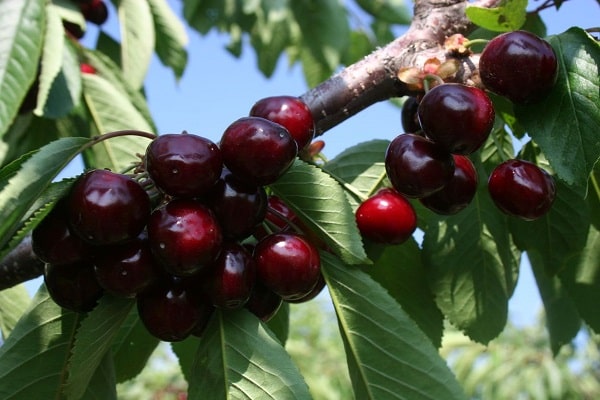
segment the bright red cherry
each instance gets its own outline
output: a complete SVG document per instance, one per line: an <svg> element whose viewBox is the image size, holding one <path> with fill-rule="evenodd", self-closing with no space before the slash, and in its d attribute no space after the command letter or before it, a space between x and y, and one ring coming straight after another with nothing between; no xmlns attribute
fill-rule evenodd
<svg viewBox="0 0 600 400"><path fill-rule="evenodd" d="M231 242L223 245L223 249L215 262L211 267L206 278L209 298L216 307L227 309L234 309L242 307L250 297L255 280L256 274L256 268L254 260L251 254L241 245L235 242Z"/></svg>
<svg viewBox="0 0 600 400"><path fill-rule="evenodd" d="M312 141L315 131L315 124L310 109L300 98L291 96L274 96L261 99L255 103L250 112L250 116L261 117L270 120L279 124L286 128L297 144L299 151L305 148Z"/></svg>
<svg viewBox="0 0 600 400"><path fill-rule="evenodd" d="M81 63L80 66L80 71L85 74L96 74L96 70L92 65L85 63Z"/></svg>
<svg viewBox="0 0 600 400"><path fill-rule="evenodd" d="M466 155L478 150L486 140L493 127L495 115L493 104L485 92L479 88L453 83L448 83L436 86L429 90L422 99L418 107L418 117L422 128L426 136L452 153Z"/></svg>
<svg viewBox="0 0 600 400"><path fill-rule="evenodd" d="M355 214L357 224L362 236L377 243L394 244L399 244L405 242L415 232L417 225L417 217L414 208L406 198L393 189L389 188L385 188L380 190L374 195L361 203L357 209Z"/></svg>
<svg viewBox="0 0 600 400"><path fill-rule="evenodd" d="M285 300L292 300L304 297L315 287L318 282L320 274L320 256L317 248L303 236L295 233L278 233L267 236L256 245L254 253L257 271L257 279L280 296Z"/></svg>
<svg viewBox="0 0 600 400"><path fill-rule="evenodd" d="M44 271L44 282L50 296L56 304L71 311L78 312L84 312L91 311L95 306L103 294L103 290L96 280L93 268L87 261L80 261L75 263L62 265L46 264Z"/></svg>
<svg viewBox="0 0 600 400"><path fill-rule="evenodd" d="M97 169L85 173L79 177L72 187L68 199L68 218L72 231L88 242L97 245L115 244L133 239L139 235L144 228L150 214L150 199L145 190L135 181L127 176L106 170Z"/></svg>
<svg viewBox="0 0 600 400"><path fill-rule="evenodd" d="M261 186L273 183L290 168L297 155L298 150L296 142L284 127L276 123L260 117L244 117L232 123L224 132L221 139L220 146L224 164L234 175L247 182Z"/></svg>
<svg viewBox="0 0 600 400"><path fill-rule="evenodd" d="M385 161L386 172L394 188L403 195L412 198L417 198L429 195L439 190L450 181L454 172L454 163L452 155L443 148L427 138L414 134L406 134L398 135L389 145L386 152Z"/></svg>
<svg viewBox="0 0 600 400"><path fill-rule="evenodd" d="M491 198L499 209L508 214L526 220L535 220L548 212L554 201L556 193L555 183L551 175L533 163L522 160L512 159L499 164L492 172L488 181L488 188Z"/></svg>
<svg viewBox="0 0 600 400"><path fill-rule="evenodd" d="M149 220L147 228L150 245L153 252L164 268L173 275L184 276L196 274L214 262L219 254L222 242L222 232L217 220L210 209L199 202L191 199L175 199L154 210Z"/></svg>
<svg viewBox="0 0 600 400"><path fill-rule="evenodd" d="M455 214L467 207L474 197L477 190L478 180L477 173L473 164L468 157L460 155L454 155L455 169L454 175L448 184L447 184L440 190L426 197L421 198L420 201L424 206L438 214L445 215Z"/></svg>
<svg viewBox="0 0 600 400"><path fill-rule="evenodd" d="M537 101L544 97L555 84L558 73L558 64L556 55L551 45L541 38L527 31L514 31L499 35L491 40L484 49L479 59L479 70L481 79L486 88L495 93L505 97L515 103L524 103Z"/></svg>
<svg viewBox="0 0 600 400"><path fill-rule="evenodd" d="M203 195L214 185L221 175L222 167L222 160L221 153L217 145L208 139L184 132L180 134L168 134L160 135L149 144L146 150L145 160L146 170L157 187L169 195L177 197L198 197Z"/></svg>

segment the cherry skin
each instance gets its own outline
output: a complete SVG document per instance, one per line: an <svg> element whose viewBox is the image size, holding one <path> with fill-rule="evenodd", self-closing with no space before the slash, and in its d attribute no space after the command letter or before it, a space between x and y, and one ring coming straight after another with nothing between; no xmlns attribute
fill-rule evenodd
<svg viewBox="0 0 600 400"><path fill-rule="evenodd" d="M408 97L402 106L401 113L401 121L404 132L409 133L416 133L420 131L421 127L418 118L417 109L418 111L419 103L416 97Z"/></svg>
<svg viewBox="0 0 600 400"><path fill-rule="evenodd" d="M522 160L512 159L499 164L492 172L488 181L488 189L491 197L498 208L507 214L526 220L535 220L546 214L550 209L554 201L556 193L555 183L551 175L533 163Z"/></svg>
<svg viewBox="0 0 600 400"><path fill-rule="evenodd" d="M302 235L294 233L278 233L267 236L256 244L254 255L257 271L257 278L266 286L282 297L283 300L292 300L302 298L312 291L318 282L320 274L320 257L317 248Z"/></svg>
<svg viewBox="0 0 600 400"><path fill-rule="evenodd" d="M292 230L294 229L290 224L297 226L302 225L298 217L281 198L275 195L269 195L267 199L267 210L264 221L268 226L271 231L276 233ZM269 235L267 229L263 226L258 226L254 233L254 237L259 240Z"/></svg>
<svg viewBox="0 0 600 400"><path fill-rule="evenodd" d="M221 177L212 189L208 197L207 202L219 221L222 230L225 237L239 240L244 239L251 235L256 229L259 224L264 220L267 209L267 194L263 187L245 183L239 179L225 168Z"/></svg>
<svg viewBox="0 0 600 400"><path fill-rule="evenodd" d="M44 262L58 265L67 264L71 264L86 259L91 253L90 245L85 242L78 236L72 233L67 222L67 211L65 202L61 199L50 212L32 231L31 239L32 241L32 248L37 257Z"/></svg>
<svg viewBox="0 0 600 400"><path fill-rule="evenodd" d="M393 244L399 244L405 242L415 232L417 225L417 217L414 208L407 199L392 188L385 188L379 190L376 194L361 203L355 213L357 225L362 236L376 243Z"/></svg>
<svg viewBox="0 0 600 400"><path fill-rule="evenodd" d="M493 104L490 99L484 91L475 87L452 83L437 85L429 90L422 99L418 107L418 117L422 128L426 136L452 153L466 155L478 150L486 140L493 127L495 115Z"/></svg>
<svg viewBox="0 0 600 400"><path fill-rule="evenodd" d="M199 202L191 199L175 199L154 210L149 220L147 227L150 246L154 255L168 272L174 275L185 276L196 274L215 261L220 252L223 239L221 229L216 218L210 209Z"/></svg>
<svg viewBox="0 0 600 400"><path fill-rule="evenodd" d="M133 239L139 235L145 226L151 211L150 200L145 190L134 180L124 175L105 170L96 169L85 173L79 177L72 187L68 199L68 220L73 231L83 239L95 245L104 245L120 243Z"/></svg>
<svg viewBox="0 0 600 400"><path fill-rule="evenodd" d="M322 292L326 285L326 282L322 274L321 274L317 283L313 289L309 293L302 297L295 299L288 299L287 302L289 303L298 304L310 301L316 297Z"/></svg>
<svg viewBox="0 0 600 400"><path fill-rule="evenodd" d="M205 313L207 307L192 287L184 279L170 276L166 276L160 282L138 295L136 299L137 308L140 319L150 334L163 341L174 342L181 341L190 336Z"/></svg>
<svg viewBox="0 0 600 400"><path fill-rule="evenodd" d="M211 299L214 306L225 309L234 309L242 307L248 300L251 294L254 285L256 274L256 269L254 260L251 254L241 245L235 242L224 244L220 255L211 267L206 279L207 283L209 298Z"/></svg>
<svg viewBox="0 0 600 400"><path fill-rule="evenodd" d="M253 105L250 111L250 116L262 117L277 123L285 127L296 142L299 151L307 147L314 137L315 129L315 124L310 109L300 98L291 96L274 96L261 99Z"/></svg>
<svg viewBox="0 0 600 400"><path fill-rule="evenodd" d="M558 64L556 54L548 42L527 31L514 31L499 35L488 42L480 57L479 66L480 77L486 88L495 93L505 97L515 103L525 103L537 101L544 97L555 84L558 73Z"/></svg>
<svg viewBox="0 0 600 400"><path fill-rule="evenodd" d="M450 181L454 172L454 163L452 155L431 140L415 134L401 134L391 141L387 149L385 157L385 163L386 171L394 189L409 198L425 197L439 190Z"/></svg>
<svg viewBox="0 0 600 400"><path fill-rule="evenodd" d="M80 3L80 8L85 20L98 25L102 25L107 21L108 17L108 8L104 0L95 0L85 3Z"/></svg>
<svg viewBox="0 0 600 400"><path fill-rule="evenodd" d="M473 164L468 157L460 155L454 155L455 169L454 175L448 184L446 184L441 190L418 200L427 208L438 214L445 215L450 215L458 213L469 205L475 195L477 190L478 180L477 173Z"/></svg>
<svg viewBox="0 0 600 400"><path fill-rule="evenodd" d="M117 297L132 298L154 283L159 277L161 273L161 269L152 254L146 234L141 234L138 238L133 241L123 244L103 247L93 259L94 269L97 281L107 292Z"/></svg>
<svg viewBox="0 0 600 400"><path fill-rule="evenodd" d="M287 130L281 125L260 117L244 117L232 123L224 132L221 139L220 146L224 164L234 175L247 182L260 186L272 184L290 168L298 152L297 144Z"/></svg>
<svg viewBox="0 0 600 400"><path fill-rule="evenodd" d="M281 296L280 296L264 285L261 282L257 281L254 286L251 294L248 300L245 304L245 308L249 310L253 314L264 322L268 322L278 311L283 303Z"/></svg>
<svg viewBox="0 0 600 400"><path fill-rule="evenodd" d="M95 277L94 271L90 264L85 260L69 264L58 265L50 264L45 265L43 278L50 296L56 304L68 310L76 312L87 312L93 309L103 294L103 289L98 283Z"/></svg>
<svg viewBox="0 0 600 400"><path fill-rule="evenodd" d="M217 145L208 139L185 132L181 134L168 134L160 135L149 144L146 150L145 159L146 170L156 186L169 195L177 197L198 197L204 195L215 183L219 179L222 169L222 160L221 153Z"/></svg>

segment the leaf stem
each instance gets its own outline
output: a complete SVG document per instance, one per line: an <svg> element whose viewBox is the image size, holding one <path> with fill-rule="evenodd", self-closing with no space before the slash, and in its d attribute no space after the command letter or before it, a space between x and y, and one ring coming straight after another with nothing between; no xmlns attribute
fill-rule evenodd
<svg viewBox="0 0 600 400"><path fill-rule="evenodd" d="M343 188L356 197L356 198L362 202L368 199L368 195L364 194L355 187L352 185L346 182L336 175L331 172L327 170L324 171L331 176L334 179L341 185L343 186Z"/></svg>

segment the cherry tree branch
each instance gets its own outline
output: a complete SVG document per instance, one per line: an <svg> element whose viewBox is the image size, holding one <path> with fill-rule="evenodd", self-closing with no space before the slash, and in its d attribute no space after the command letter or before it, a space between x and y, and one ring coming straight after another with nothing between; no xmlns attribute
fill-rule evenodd
<svg viewBox="0 0 600 400"><path fill-rule="evenodd" d="M319 135L375 103L392 98L414 94L408 86L397 78L397 74L402 68L409 67L421 68L429 59L437 59L443 62L452 56L448 54L443 45L445 39L454 34L468 34L475 27L466 19L465 10L468 0L415 0L414 16L408 31L386 46L375 51L360 61L347 67L338 74L300 96L309 106L315 119ZM27 238L0 262L0 290L7 288L42 275L43 264L34 254L31 248L31 239ZM459 68L454 79L461 82L468 82L476 76L477 56L459 57ZM502 0L480 0L472 4L484 7L496 7Z"/></svg>

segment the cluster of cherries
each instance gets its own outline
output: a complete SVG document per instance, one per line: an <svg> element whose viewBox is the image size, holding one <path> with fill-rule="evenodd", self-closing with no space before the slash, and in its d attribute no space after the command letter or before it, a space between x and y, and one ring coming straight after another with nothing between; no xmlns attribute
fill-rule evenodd
<svg viewBox="0 0 600 400"><path fill-rule="evenodd" d="M486 141L494 125L495 113L492 102L483 89L454 83L442 83L428 90L422 98L410 97L402 109L402 122L405 133L398 136L389 144L385 159L386 173L393 187L383 189L361 204L357 211L357 222L363 236L380 243L400 244L411 236L417 225L415 210L408 199L417 199L423 206L441 215L449 215L457 213L469 205L477 191L478 177L476 170L468 155L479 149ZM481 54L479 68L481 80L485 88L518 104L539 101L553 87L557 78L557 59L552 47L544 40L526 31L515 31L497 36L488 43ZM550 174L533 163L517 159L509 159L497 165L488 178L488 190L496 206L505 213L527 220L534 220L548 212L555 198L556 190L554 181Z"/></svg>
<svg viewBox="0 0 600 400"><path fill-rule="evenodd" d="M254 105L248 116L233 122L224 132L218 145L204 137L186 133L161 135L152 140L135 171L130 175L99 169L87 171L76 179L71 188L32 232L32 245L35 253L45 263L44 280L51 297L60 306L78 312L90 311L105 293L126 298L135 298L139 317L151 334L164 341L179 341L191 335L200 335L216 307L227 310L245 307L266 322L284 301L298 303L313 299L326 286L320 271L319 244L310 235L290 208L279 198L267 192L265 186L274 182L289 169L301 149L307 148L314 135L314 122L308 107L296 97L278 96L263 99Z"/></svg>

